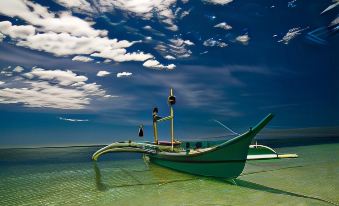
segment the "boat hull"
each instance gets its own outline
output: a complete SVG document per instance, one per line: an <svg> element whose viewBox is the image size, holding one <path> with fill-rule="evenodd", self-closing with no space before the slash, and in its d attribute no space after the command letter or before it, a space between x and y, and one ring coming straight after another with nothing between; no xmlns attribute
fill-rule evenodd
<svg viewBox="0 0 339 206"><path fill-rule="evenodd" d="M246 162L250 143L257 133L268 124L273 117L271 113L253 128L243 134L216 146L192 152L190 151L176 153L166 152L160 152L149 154L150 161L159 165L176 170L192 174L230 179L238 177L242 172Z"/></svg>
<svg viewBox="0 0 339 206"><path fill-rule="evenodd" d="M239 176L243 170L245 165L246 160L228 161L227 160L221 161L182 161L184 162L163 159L154 157L155 156L149 156L150 162L151 162L159 165L165 167L175 170L192 174L204 176L216 177L228 179L233 179Z"/></svg>
<svg viewBox="0 0 339 206"><path fill-rule="evenodd" d="M198 175L209 176L231 179L238 177L242 172L246 162L250 143L257 133L267 125L274 116L270 114L254 127L240 135L222 143L211 147L191 150L189 147L185 149L175 148L169 146L149 144L150 143L120 142L114 143L103 148L94 153L92 157L93 160L97 160L97 158L103 154L110 152L141 152L147 154L151 162L169 168L180 171Z"/></svg>

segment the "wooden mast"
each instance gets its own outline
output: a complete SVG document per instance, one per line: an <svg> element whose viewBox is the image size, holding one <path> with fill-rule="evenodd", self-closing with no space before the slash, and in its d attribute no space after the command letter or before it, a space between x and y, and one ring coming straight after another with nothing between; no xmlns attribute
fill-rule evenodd
<svg viewBox="0 0 339 206"><path fill-rule="evenodd" d="M175 96L173 94L173 90L171 87L170 91L170 95L168 99L170 105L170 109L171 123L171 140L172 152L174 149L174 115L173 104L176 102L174 100L174 103L172 102L171 98Z"/></svg>
<svg viewBox="0 0 339 206"><path fill-rule="evenodd" d="M153 110L153 124L154 136L154 140L155 144L157 144L159 143L158 139L157 122L168 121L166 120L171 120L171 129L170 127L171 140L172 152L174 149L174 113L173 106L176 102L176 99L174 95L173 94L173 90L171 87L170 92L170 94L168 98L168 103L170 107L170 115L162 118L156 114L158 114L158 109L156 106Z"/></svg>
<svg viewBox="0 0 339 206"><path fill-rule="evenodd" d="M157 117L158 109L156 106L153 110L153 123L154 139L154 144L158 144L158 136L157 127L157 123L158 115Z"/></svg>

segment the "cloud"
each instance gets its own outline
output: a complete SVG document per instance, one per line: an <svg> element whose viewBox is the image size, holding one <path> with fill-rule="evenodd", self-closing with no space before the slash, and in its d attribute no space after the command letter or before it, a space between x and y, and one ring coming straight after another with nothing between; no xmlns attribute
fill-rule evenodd
<svg viewBox="0 0 339 206"><path fill-rule="evenodd" d="M19 41L17 44L18 46L22 46L37 50L44 51L55 54L57 56L63 56L75 54L90 54L96 51L102 51L109 50L113 51L116 50L121 51L120 49L128 47L134 44L136 42L130 42L125 40L119 41L116 39L112 39L97 37L81 37L71 36L70 34L64 33L57 34L57 33L50 32L48 33L36 34L28 37L24 40Z"/></svg>
<svg viewBox="0 0 339 206"><path fill-rule="evenodd" d="M220 28L225 30L229 30L232 29L232 26L228 25L226 22L222 22L222 23L217 24L213 27Z"/></svg>
<svg viewBox="0 0 339 206"><path fill-rule="evenodd" d="M13 76L13 72L11 70L11 66L10 66L6 68L2 68L4 69L0 72L0 76L3 75L7 77L9 77Z"/></svg>
<svg viewBox="0 0 339 206"><path fill-rule="evenodd" d="M87 122L90 120L86 119L75 119L67 118L59 117L60 120L68 121L73 122Z"/></svg>
<svg viewBox="0 0 339 206"><path fill-rule="evenodd" d="M11 38L15 38L24 39L28 36L35 34L35 27L28 25L20 26L12 25L12 23L8 21L3 21L1 22L0 23L0 32L11 37Z"/></svg>
<svg viewBox="0 0 339 206"><path fill-rule="evenodd" d="M162 1L144 0L132 0L128 1L122 0L109 1L105 0L97 0L97 8L102 12L110 12L116 9L122 10L130 14L128 15L141 17L142 19L149 20L154 17L158 18L160 22L164 23L167 29L174 31L177 31L178 29L174 22L175 20L175 16L170 8L175 5L177 0L166 0Z"/></svg>
<svg viewBox="0 0 339 206"><path fill-rule="evenodd" d="M52 53L58 56L64 56L78 54L91 54L91 56L111 59L118 62L129 61L143 61L152 57L153 55L140 52L127 53L126 48L132 46L135 42L130 42L125 40L119 41L116 39L109 39L106 37L81 37L71 36L70 34L64 33L56 34L58 33L49 32L47 33L38 33L34 35L26 36L25 35L25 39L15 39L19 41L16 44L19 46L27 47L31 49ZM80 60L80 58L76 58L74 59ZM82 57L81 60L85 60Z"/></svg>
<svg viewBox="0 0 339 206"><path fill-rule="evenodd" d="M174 45L178 47L187 45L190 46L194 45L194 43L189 40L184 40L180 38L176 38L178 39L171 39L170 42L172 42Z"/></svg>
<svg viewBox="0 0 339 206"><path fill-rule="evenodd" d="M161 90L160 94L155 91L151 96L159 95L163 98L164 93L163 92L165 88L166 92L168 88L174 88L175 95L180 99L182 107L193 108L199 108L202 112L206 108L214 114L220 115L239 116L239 113L232 108L233 104L224 92L220 85L227 85L227 87L232 86L235 78L227 73L225 68L220 69L216 73L214 69L204 69L200 67L190 67L183 70L184 73L177 73L173 72L167 73L151 73L141 76L135 79L134 83L139 82L143 85L156 86L160 86ZM210 77L214 76L217 77L212 79L208 78L201 78L201 76ZM193 71L194 74L198 73L200 75L191 75ZM152 79L152 82L147 80ZM205 82L210 80L210 82Z"/></svg>
<svg viewBox="0 0 339 206"><path fill-rule="evenodd" d="M126 77L128 77L132 75L132 73L128 72L121 72L117 73L117 78Z"/></svg>
<svg viewBox="0 0 339 206"><path fill-rule="evenodd" d="M61 70L45 70L41 68L34 68L29 72L25 73L24 76L30 79L37 78L43 80L53 80L59 84L65 86L66 86L77 83L82 83L88 80L88 78L84 76L80 76L69 70L65 71Z"/></svg>
<svg viewBox="0 0 339 206"><path fill-rule="evenodd" d="M110 74L110 72L104 71L99 71L97 74L97 76L102 77L106 76Z"/></svg>
<svg viewBox="0 0 339 206"><path fill-rule="evenodd" d="M182 11L182 7L181 9L180 7L176 9L174 15L180 19L184 18L185 16L189 15L189 14L191 10L191 9L187 11Z"/></svg>
<svg viewBox="0 0 339 206"><path fill-rule="evenodd" d="M101 89L101 85L97 85L96 83L87 83L88 78L84 76L79 76L71 71L55 70L46 70L39 68L34 68L29 72L25 73L20 76L13 77L9 83L7 83L5 88L0 88L0 103L5 104L21 104L25 107L40 107L60 109L84 109L89 106L93 98L97 99L111 97L111 95L107 95L105 90Z"/></svg>
<svg viewBox="0 0 339 206"><path fill-rule="evenodd" d="M143 27L145 30L151 30L153 28L149 25L147 25Z"/></svg>
<svg viewBox="0 0 339 206"><path fill-rule="evenodd" d="M77 55L79 56L75 56L71 59L74 61L83 62L89 62L93 61L93 59L89 57L83 56L81 56Z"/></svg>
<svg viewBox="0 0 339 206"><path fill-rule="evenodd" d="M297 27L295 28L289 29L289 30L282 39L277 42L283 42L281 43L287 44L293 39L300 35L303 30L308 29L306 28L302 29Z"/></svg>
<svg viewBox="0 0 339 206"><path fill-rule="evenodd" d="M339 16L337 17L332 21L330 25L332 26L335 25L339 24Z"/></svg>
<svg viewBox="0 0 339 206"><path fill-rule="evenodd" d="M89 55L113 60L118 62L131 61L144 61L154 56L141 52L127 52L127 48L140 41L135 41L131 42L126 40L111 39L107 37L107 31L92 28L93 22L86 21L72 15L71 13L63 12L56 13L48 11L48 7L44 7L39 4L27 1L14 0L12 1L0 1L0 14L12 17L18 17L32 25L13 25L8 21L0 22L0 32L11 37L17 46L21 46L40 51L51 53L57 56L80 55ZM86 61L90 59L81 57L74 57L73 60ZM59 3L67 4L66 1L59 1ZM68 3L71 4L78 4L79 2ZM87 1L79 1L83 3Z"/></svg>
<svg viewBox="0 0 339 206"><path fill-rule="evenodd" d="M226 22L224 22L214 25L214 27L223 29L228 30L232 29L232 26L227 24Z"/></svg>
<svg viewBox="0 0 339 206"><path fill-rule="evenodd" d="M24 71L23 67L19 66L16 66L13 70L13 72L22 73L20 72Z"/></svg>
<svg viewBox="0 0 339 206"><path fill-rule="evenodd" d="M5 82L4 81L0 81L0 85L5 84Z"/></svg>
<svg viewBox="0 0 339 206"><path fill-rule="evenodd" d="M90 13L94 12L94 10L90 3L85 0L70 0L72 1L66 0L55 0L56 2L65 7L73 10L74 11L81 13L85 13L89 12Z"/></svg>
<svg viewBox="0 0 339 206"><path fill-rule="evenodd" d="M324 10L320 13L322 14L334 8L339 5L339 1L338 1L334 3L329 6Z"/></svg>
<svg viewBox="0 0 339 206"><path fill-rule="evenodd" d="M77 17L73 16L69 13L65 12L57 13L49 12L46 7L41 6L40 4L34 3L30 1L16 0L9 1L0 1L0 13L7 16L20 18L29 23L37 27L41 31L47 32L50 31L58 33L66 33L70 34L74 36L81 36L92 37L103 36L107 35L107 31L103 30L97 30L91 27L92 22L88 22Z"/></svg>
<svg viewBox="0 0 339 206"><path fill-rule="evenodd" d="M118 62L131 61L144 61L148 59L153 57L153 55L147 53L139 52L140 53L135 52L131 53L127 53L126 49L105 49L100 52L98 52L91 54L91 56L104 58L111 59Z"/></svg>
<svg viewBox="0 0 339 206"><path fill-rule="evenodd" d="M246 33L245 35L241 35L237 37L236 38L237 41L245 45L247 45L250 39L250 38Z"/></svg>
<svg viewBox="0 0 339 206"><path fill-rule="evenodd" d="M215 40L212 38L205 40L203 43L204 46L211 47L216 47L214 46L218 47L222 47L221 48L228 46L228 44L225 44L227 43L221 41Z"/></svg>
<svg viewBox="0 0 339 206"><path fill-rule="evenodd" d="M173 60L176 59L176 58L170 55L166 55L164 58L169 60Z"/></svg>
<svg viewBox="0 0 339 206"><path fill-rule="evenodd" d="M211 3L211 4L224 5L231 3L233 0L204 0L204 2Z"/></svg>
<svg viewBox="0 0 339 206"><path fill-rule="evenodd" d="M161 64L156 60L148 60L142 64L144 65L142 66L149 68L162 69L166 69L171 70L175 69L176 66L174 64L170 64L166 66Z"/></svg>
<svg viewBox="0 0 339 206"><path fill-rule="evenodd" d="M3 38L4 40L6 36L0 32L0 44L3 40Z"/></svg>
<svg viewBox="0 0 339 206"><path fill-rule="evenodd" d="M118 0L114 1L110 1L111 5L110 11L114 8L117 8L125 11L132 15L135 15L148 20L154 17L158 17L159 21L165 24L169 30L176 31L178 30L178 27L174 24L175 17L171 9L171 7L175 4L177 0L154 1L152 0L133 0L129 1L121 0ZM105 2L107 6L107 1L103 0L100 0L101 5L104 5L101 3Z"/></svg>
<svg viewBox="0 0 339 206"><path fill-rule="evenodd" d="M170 39L170 44L161 43L156 46L155 49L161 53L164 56L171 54L170 56L174 56L178 58L186 58L188 57L193 53L187 48L194 45L194 43L193 42L189 40L185 40L180 38L176 38L174 39Z"/></svg>
<svg viewBox="0 0 339 206"><path fill-rule="evenodd" d="M82 109L90 103L88 98L86 98L85 92L73 89L68 89L57 86L51 85L46 82L32 82L26 81L26 87L16 88L8 88L0 89L0 103L5 104L22 103L24 107L44 107L48 108L69 109Z"/></svg>

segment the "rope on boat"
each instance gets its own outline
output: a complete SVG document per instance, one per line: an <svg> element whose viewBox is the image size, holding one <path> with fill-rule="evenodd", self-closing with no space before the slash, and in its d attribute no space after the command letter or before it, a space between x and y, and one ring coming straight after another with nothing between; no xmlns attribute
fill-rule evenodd
<svg viewBox="0 0 339 206"><path fill-rule="evenodd" d="M219 121L215 119L211 119L226 129L230 132L235 135L239 135L239 133L234 132L234 131Z"/></svg>

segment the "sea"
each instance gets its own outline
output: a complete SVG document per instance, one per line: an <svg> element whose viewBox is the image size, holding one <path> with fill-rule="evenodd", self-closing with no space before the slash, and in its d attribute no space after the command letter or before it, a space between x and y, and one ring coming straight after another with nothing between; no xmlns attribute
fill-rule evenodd
<svg viewBox="0 0 339 206"><path fill-rule="evenodd" d="M338 141L330 142L314 142L310 144L299 143L294 145L281 143L274 141L275 149L278 153L297 153L299 158L247 161L244 171L235 181L197 176L175 171L152 164L141 154L121 153L104 155L96 162L91 161L91 156L100 146L87 146L0 149L0 206L77 205L176 205L180 206L213 205L227 206L236 205L275 205L297 206L312 205L339 205L339 145Z"/></svg>

